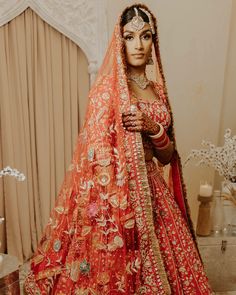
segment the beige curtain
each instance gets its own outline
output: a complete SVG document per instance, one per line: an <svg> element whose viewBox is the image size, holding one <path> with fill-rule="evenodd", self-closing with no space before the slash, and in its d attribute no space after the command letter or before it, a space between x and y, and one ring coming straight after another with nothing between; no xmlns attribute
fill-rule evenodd
<svg viewBox="0 0 236 295"><path fill-rule="evenodd" d="M78 46L46 23L29 8L25 12L0 28L0 164L0 168L8 165L23 172L27 178L25 182L17 182L13 177L4 177L0 182L0 214L5 215L5 236L7 252L18 257L20 261L28 259L35 250L54 204L57 193L63 180L64 174L70 162L79 127L79 123L84 112L80 105L84 106L89 87L89 81L86 58ZM4 228L1 228L1 238L3 236Z"/></svg>

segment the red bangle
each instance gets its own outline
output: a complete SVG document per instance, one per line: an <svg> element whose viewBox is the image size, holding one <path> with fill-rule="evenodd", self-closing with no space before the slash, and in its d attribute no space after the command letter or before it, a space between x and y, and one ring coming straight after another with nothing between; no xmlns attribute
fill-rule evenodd
<svg viewBox="0 0 236 295"><path fill-rule="evenodd" d="M165 131L164 130L164 134L162 135L165 135L160 137L162 138L155 138L151 137L152 142L155 148L160 150L165 149L169 146L170 141L168 136L167 135Z"/></svg>
<svg viewBox="0 0 236 295"><path fill-rule="evenodd" d="M161 140L152 139L152 144L153 142L154 146L158 148L159 147L165 146L167 144L168 140L168 137L165 133L165 137Z"/></svg>
<svg viewBox="0 0 236 295"><path fill-rule="evenodd" d="M167 141L165 145L163 144L162 146L156 147L154 147L158 150L163 150L167 149L170 143L170 141L168 137L167 136Z"/></svg>

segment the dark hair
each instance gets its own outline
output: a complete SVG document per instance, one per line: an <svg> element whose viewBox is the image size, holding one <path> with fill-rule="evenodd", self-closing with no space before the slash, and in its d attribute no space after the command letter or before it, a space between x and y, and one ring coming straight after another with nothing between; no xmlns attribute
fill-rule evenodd
<svg viewBox="0 0 236 295"><path fill-rule="evenodd" d="M136 14L134 8L137 8L138 12L138 15L142 17L143 21L149 24L149 19L147 15L142 11L138 5L133 5L133 6L126 8L122 14L121 17L120 25L123 27L132 20L132 19Z"/></svg>

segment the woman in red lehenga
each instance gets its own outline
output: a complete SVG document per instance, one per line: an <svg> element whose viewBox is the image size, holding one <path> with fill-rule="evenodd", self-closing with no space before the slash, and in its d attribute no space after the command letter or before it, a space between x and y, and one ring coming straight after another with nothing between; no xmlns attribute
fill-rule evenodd
<svg viewBox="0 0 236 295"><path fill-rule="evenodd" d="M31 271L24 286L28 294L66 294L89 295L143 294L147 295L160 294L212 294L198 252L187 205L181 171L180 161L176 150L172 119L160 57L156 22L155 18L146 6L140 4L129 7L123 12L115 29L112 40L94 86L90 91L88 108L84 126L80 133L70 169L67 173L56 204L37 251L31 261ZM168 184L164 181L162 167L170 162L170 174ZM148 80L146 72L151 72L152 81Z"/></svg>

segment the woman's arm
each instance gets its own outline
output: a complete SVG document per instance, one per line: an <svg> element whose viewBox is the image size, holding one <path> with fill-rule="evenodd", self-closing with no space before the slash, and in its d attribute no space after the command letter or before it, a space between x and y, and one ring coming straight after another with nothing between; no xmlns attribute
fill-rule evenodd
<svg viewBox="0 0 236 295"><path fill-rule="evenodd" d="M150 138L155 150L155 155L160 162L164 165L168 164L171 160L174 150L174 146L172 142L170 141L168 136L162 125L160 125L160 127L159 132L153 135L149 135Z"/></svg>
<svg viewBox="0 0 236 295"><path fill-rule="evenodd" d="M162 125L153 121L151 118L144 113L139 110L135 112L127 112L122 114L123 126L127 131L136 132L141 132L145 133L149 135L155 149L155 155L160 162L164 165L168 164L172 157L174 149L173 145L170 141L168 136Z"/></svg>

